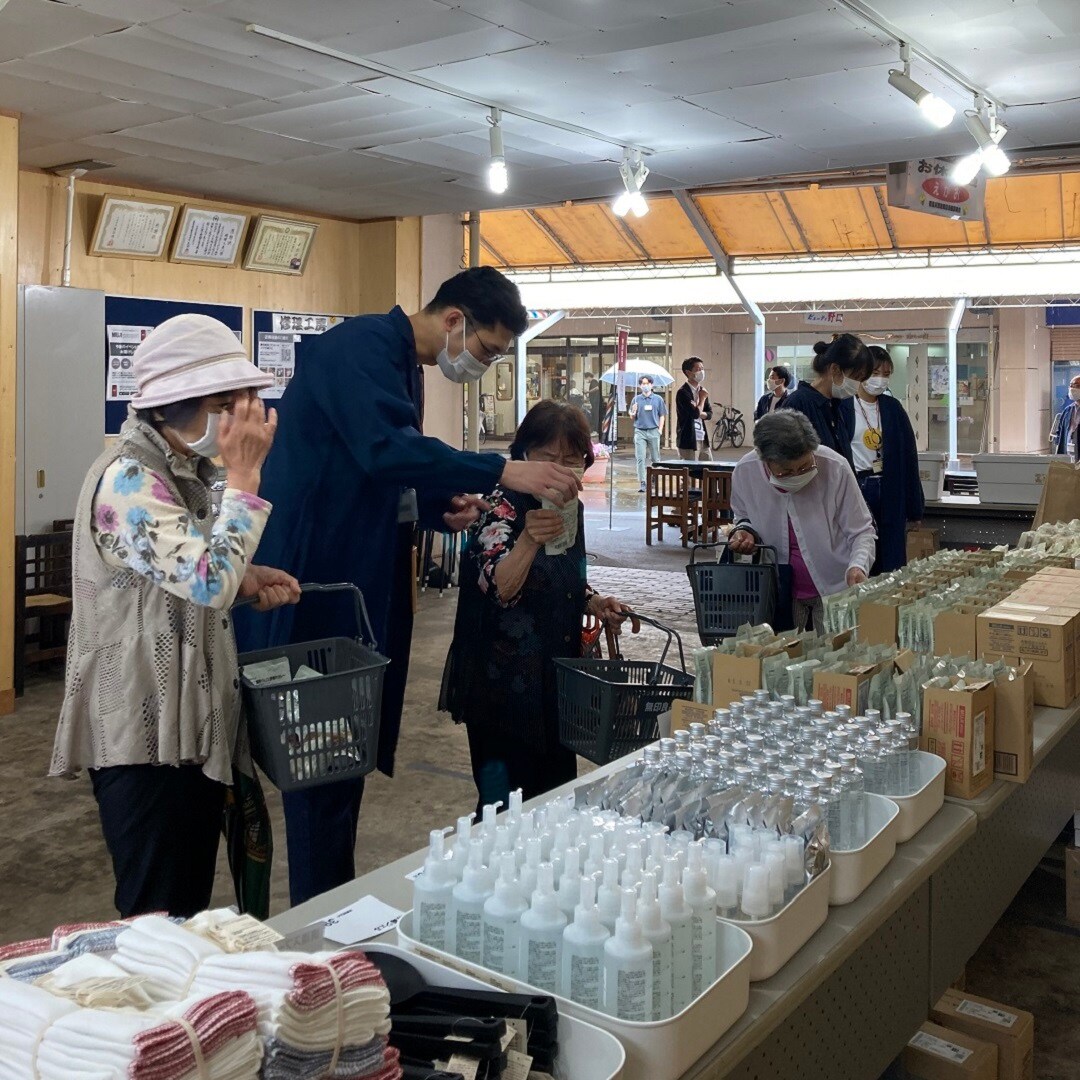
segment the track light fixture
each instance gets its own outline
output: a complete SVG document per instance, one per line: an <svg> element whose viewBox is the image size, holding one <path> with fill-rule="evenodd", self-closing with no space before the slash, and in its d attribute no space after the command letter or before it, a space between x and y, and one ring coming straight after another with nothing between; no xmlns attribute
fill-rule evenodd
<svg viewBox="0 0 1080 1080"><path fill-rule="evenodd" d="M623 217L632 211L636 217L643 217L648 213L649 207L641 189L649 173L649 169L645 164L640 150L624 149L623 158L619 171L625 190L613 201L612 210L616 216Z"/></svg>
<svg viewBox="0 0 1080 1080"><path fill-rule="evenodd" d="M977 150L959 160L953 168L951 179L958 184L969 184L982 168L989 176L1002 176L1010 169L1011 161L999 145L1008 129L997 120L995 103L986 102L987 121L983 120L981 108L983 103L976 97L974 109L965 113L964 118L965 124L977 145Z"/></svg>
<svg viewBox="0 0 1080 1080"><path fill-rule="evenodd" d="M900 41L900 57L904 70L890 69L888 80L890 84L916 104L927 121L935 127L944 128L951 123L955 115L955 109L945 101L923 87L911 78L911 64L910 47L906 42Z"/></svg>
<svg viewBox="0 0 1080 1080"><path fill-rule="evenodd" d="M505 193L508 187L508 172L505 157L503 138L501 126L501 112L498 108L492 107L489 112L490 136L490 162L488 172L488 186L493 193L500 194Z"/></svg>

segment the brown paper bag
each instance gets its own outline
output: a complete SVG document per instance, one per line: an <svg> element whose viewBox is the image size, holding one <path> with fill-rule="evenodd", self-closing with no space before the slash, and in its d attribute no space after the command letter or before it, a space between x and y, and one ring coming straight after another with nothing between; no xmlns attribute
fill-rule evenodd
<svg viewBox="0 0 1080 1080"><path fill-rule="evenodd" d="M1063 457L1059 460L1053 460L1049 464L1038 508L1034 520L1033 527L1037 528L1043 524L1074 520L1080 516L1080 465L1075 465Z"/></svg>

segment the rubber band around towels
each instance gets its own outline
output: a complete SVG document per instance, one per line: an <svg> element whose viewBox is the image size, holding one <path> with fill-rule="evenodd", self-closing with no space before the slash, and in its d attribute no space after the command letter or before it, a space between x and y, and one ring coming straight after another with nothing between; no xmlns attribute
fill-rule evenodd
<svg viewBox="0 0 1080 1080"><path fill-rule="evenodd" d="M326 966L335 988L335 994L337 1029L335 1043L326 1074L331 1079L334 1075L339 1059L345 1036L344 1025L344 1008L343 989L340 977L332 965L332 962L327 962Z"/></svg>
<svg viewBox="0 0 1080 1080"><path fill-rule="evenodd" d="M198 1035L192 1024L185 1017L177 1017L176 1022L182 1029L189 1039L195 1060L196 1072L200 1080L211 1080L202 1051Z"/></svg>

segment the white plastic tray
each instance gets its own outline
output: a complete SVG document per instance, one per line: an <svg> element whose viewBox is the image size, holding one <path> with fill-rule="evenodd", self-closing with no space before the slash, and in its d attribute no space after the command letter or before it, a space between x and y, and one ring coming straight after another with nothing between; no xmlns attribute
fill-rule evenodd
<svg viewBox="0 0 1080 1080"><path fill-rule="evenodd" d="M892 858L896 850L899 814L899 808L896 803L882 795L866 793L868 834L870 838L862 847L848 851L830 850L831 873L829 904L834 907L851 903L866 889Z"/></svg>
<svg viewBox="0 0 1080 1080"><path fill-rule="evenodd" d="M779 971L826 921L830 900L831 864L775 915L768 919L759 921L724 920L746 931L754 942L751 956L750 981L755 982L766 980Z"/></svg>
<svg viewBox="0 0 1080 1080"><path fill-rule="evenodd" d="M595 1026L573 1016L565 1015L560 1011L558 1041L558 1051L555 1062L554 1080L619 1080L623 1077L626 1054L618 1039ZM362 946L365 952L386 953L404 958L421 973L429 985L459 989L491 989L488 983L467 974L450 969L427 958L391 945L371 944Z"/></svg>
<svg viewBox="0 0 1080 1080"><path fill-rule="evenodd" d="M623 1045L626 1052L626 1063L623 1074L626 1080L675 1080L688 1070L739 1018L748 1007L752 941L745 931L726 921L718 920L717 947L718 967L722 972L716 982L680 1013L668 1020L643 1023L619 1020L554 994L561 1015L571 1015L613 1034ZM412 938L412 912L408 912L399 921L397 931L400 943L409 950L510 992L538 992L533 987L417 942Z"/></svg>
<svg viewBox="0 0 1080 1080"><path fill-rule="evenodd" d="M911 839L923 828L944 804L946 760L940 756L921 751L914 751L911 764L918 770L916 790L908 796L886 796L899 807L896 842L903 843Z"/></svg>

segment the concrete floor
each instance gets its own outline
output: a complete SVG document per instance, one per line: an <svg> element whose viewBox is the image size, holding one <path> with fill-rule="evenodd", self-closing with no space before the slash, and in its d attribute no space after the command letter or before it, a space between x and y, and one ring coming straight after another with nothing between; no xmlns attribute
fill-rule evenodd
<svg viewBox="0 0 1080 1080"><path fill-rule="evenodd" d="M6 842L0 854L0 943L47 934L59 922L112 917L112 877L88 780L49 780L45 776L63 683L59 670L33 675L14 716L0 721L0 817ZM362 873L423 846L433 822L451 824L458 813L475 805L465 733L433 708L453 625L456 596L429 591L420 598L396 778L369 777L357 847L357 869ZM1040 1080L1080 1080L1080 1032L1076 1002L1080 1000L1080 930L1064 923L1064 884L1058 867L1039 870L968 967L969 991L1032 1011L1036 1017L1036 1077ZM593 584L680 630L689 649L696 645L692 602L684 569L688 553L670 534L663 545L643 543L643 497L637 494L631 463L620 464L612 520L615 530L608 530L607 487L585 493L587 547L592 555L590 573ZM270 789L266 790L279 847L273 869L272 912L289 906L281 799ZM623 647L627 655L654 658L664 639L651 629ZM230 879L221 857L215 903L232 904Z"/></svg>

